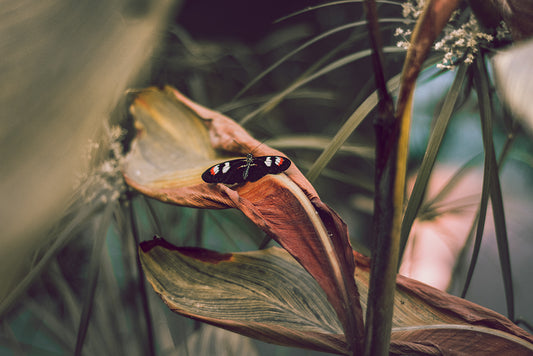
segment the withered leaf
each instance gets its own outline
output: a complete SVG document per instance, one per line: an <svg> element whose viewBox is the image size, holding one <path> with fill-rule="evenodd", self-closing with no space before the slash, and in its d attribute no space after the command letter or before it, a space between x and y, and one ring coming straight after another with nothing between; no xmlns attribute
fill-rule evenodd
<svg viewBox="0 0 533 356"><path fill-rule="evenodd" d="M315 190L294 164L280 175L268 175L257 181L234 186L204 183L200 177L203 171L214 164L227 159L232 154L244 155L254 150L254 155L284 155L254 139L241 127L228 117L194 103L173 88L167 87L162 90L150 88L137 92L130 110L135 117L138 134L124 163L124 175L128 184L146 195L163 201L181 205L202 208L237 208L281 245L313 276L324 291L337 314L351 343L362 341L363 323L356 285L352 277L355 266L346 226L335 212L321 202Z"/></svg>

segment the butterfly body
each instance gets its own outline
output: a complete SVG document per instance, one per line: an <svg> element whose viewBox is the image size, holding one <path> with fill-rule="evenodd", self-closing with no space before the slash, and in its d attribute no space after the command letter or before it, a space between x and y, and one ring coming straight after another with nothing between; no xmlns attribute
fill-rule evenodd
<svg viewBox="0 0 533 356"><path fill-rule="evenodd" d="M249 181L254 182L268 174L278 174L289 168L291 161L285 157L279 156L265 156L255 157L251 154L247 154L246 158L242 158L226 161L215 165L206 170L202 175L202 179L208 183L219 183L230 184L243 183Z"/></svg>

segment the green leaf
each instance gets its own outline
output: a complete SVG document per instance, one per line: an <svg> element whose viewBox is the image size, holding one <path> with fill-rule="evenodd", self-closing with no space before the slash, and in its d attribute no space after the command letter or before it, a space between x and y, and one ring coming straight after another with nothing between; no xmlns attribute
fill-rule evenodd
<svg viewBox="0 0 533 356"><path fill-rule="evenodd" d="M323 68L308 76L295 81L285 89L275 95L269 100L252 112L247 115L239 121L239 124L244 126L247 122L257 115L269 109L278 103L289 94L293 92L293 91L319 77L344 66L357 60L370 56L371 52L370 50L362 50L339 59L323 67ZM385 47L383 50L384 53L398 53L405 52L405 50L397 47Z"/></svg>
<svg viewBox="0 0 533 356"><path fill-rule="evenodd" d="M337 152L344 144L348 138L360 124L375 107L377 105L378 99L377 91L375 91L353 112L336 134L331 140L329 144L315 162L306 175L309 181L313 182L320 174L325 167ZM389 80L388 85L390 90L394 90L398 87L400 80L400 75L397 75Z"/></svg>
<svg viewBox="0 0 533 356"><path fill-rule="evenodd" d="M337 5L350 4L361 3L365 0L342 0L338 1L333 1L318 5L308 7L304 9L296 11L279 19L275 21L277 23L293 17L298 15L319 9L325 7L335 6ZM384 4L388 4L392 5L401 6L401 3L393 1L379 0L376 3Z"/></svg>
<svg viewBox="0 0 533 356"><path fill-rule="evenodd" d="M486 216L489 198L490 166L489 161L485 160L483 179L481 196L481 200L477 214L476 222L476 233L473 246L472 255L462 291L460 296L465 297L470 284L481 248L483 233L485 226Z"/></svg>
<svg viewBox="0 0 533 356"><path fill-rule="evenodd" d="M366 25L366 21L360 21L351 23L336 27L319 35L315 36L281 58L258 75L235 95L233 101L241 97L243 93L258 82L268 74L285 62L291 57L296 54L315 43L327 37L342 31ZM381 23L401 23L406 20L402 18L386 18L378 20Z"/></svg>
<svg viewBox="0 0 533 356"><path fill-rule="evenodd" d="M402 256L413 223L419 211L429 179L432 170L445 133L461 90L465 77L467 65L461 65L457 73L453 83L446 97L443 105L430 136L425 154L410 197L404 216L401 229L400 252L400 256Z"/></svg>
<svg viewBox="0 0 533 356"><path fill-rule="evenodd" d="M353 112L329 143L322 153L317 159L306 175L309 181L314 181L321 173L334 156L344 145L346 141L368 115L376 106L378 102L377 92L375 91L365 99L363 103ZM391 92L397 90L400 82L400 73L390 79L387 83L388 88ZM438 57L432 57L425 62L426 67L427 66L433 65L441 59ZM387 48L384 48L384 52L387 52Z"/></svg>
<svg viewBox="0 0 533 356"><path fill-rule="evenodd" d="M488 187L492 206L498 249L504 284L507 306L508 315L510 319L514 319L514 296L509 249L502 194L499 178L499 173L492 136L492 107L490 99L489 86L489 80L484 61L484 57L480 55L476 59L476 64L474 72L474 81L478 95L483 141L485 153L485 174L489 174L489 180Z"/></svg>

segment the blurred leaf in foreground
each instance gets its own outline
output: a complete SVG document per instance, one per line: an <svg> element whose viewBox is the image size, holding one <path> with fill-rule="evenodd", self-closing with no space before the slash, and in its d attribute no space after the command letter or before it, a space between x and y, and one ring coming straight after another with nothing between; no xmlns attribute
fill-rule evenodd
<svg viewBox="0 0 533 356"><path fill-rule="evenodd" d="M531 98L533 95L533 65L531 59L533 55L533 39L503 51L496 55L493 60L497 87L498 92L510 109L524 125L528 129L530 134L533 133L533 107L531 104Z"/></svg>
<svg viewBox="0 0 533 356"><path fill-rule="evenodd" d="M78 2L74 7L70 1L59 1L35 3L2 1L0 19L2 87L0 91L0 193L2 200L0 207L0 221L3 247L0 253L0 270L5 271L0 281L0 315L16 298L12 292L27 288L29 275L38 275L43 264L37 261L37 256L57 253L57 231L71 229L70 222L91 214L90 209L80 209L77 217L70 216L69 205L74 199L85 200L75 188L79 175L89 172L90 159L86 156L88 142L95 138L100 145L103 125L122 96L123 91L136 79L158 43L162 28L171 16L174 1L155 2L136 11L130 0ZM68 222L58 221L68 215ZM55 231L47 234L57 224Z"/></svg>

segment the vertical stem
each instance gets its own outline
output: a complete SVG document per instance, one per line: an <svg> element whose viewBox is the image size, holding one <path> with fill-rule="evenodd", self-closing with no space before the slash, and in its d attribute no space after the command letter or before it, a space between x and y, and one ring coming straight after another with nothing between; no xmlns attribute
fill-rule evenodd
<svg viewBox="0 0 533 356"><path fill-rule="evenodd" d="M365 351L364 355L373 356L388 356L392 324L393 304L396 282L396 277L399 254L400 233L406 169L407 144L409 125L402 119L399 125L394 125L392 129L379 123L375 126L377 139L376 158L376 174L375 179L376 189L374 203L374 243L373 247L368 301L366 322Z"/></svg>
<svg viewBox="0 0 533 356"><path fill-rule="evenodd" d="M367 21L367 26L369 31L371 48L372 48L372 58L375 82L378 93L379 99L378 107L381 114L388 115L392 118L393 110L392 100L386 86L385 73L384 73L382 45L376 6L374 0L365 0L365 10Z"/></svg>
<svg viewBox="0 0 533 356"><path fill-rule="evenodd" d="M371 0L365 0L365 6L368 25L373 51L373 61L376 85L379 95L378 115L375 121L376 143L375 193L374 206L374 237L365 333L364 356L385 356L389 354L389 348L392 324L392 318L400 235L401 217L405 182L409 120L394 117L394 109L391 97L387 90L383 65L380 35L375 2Z"/></svg>

